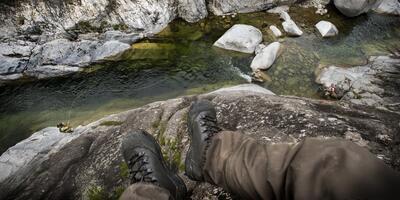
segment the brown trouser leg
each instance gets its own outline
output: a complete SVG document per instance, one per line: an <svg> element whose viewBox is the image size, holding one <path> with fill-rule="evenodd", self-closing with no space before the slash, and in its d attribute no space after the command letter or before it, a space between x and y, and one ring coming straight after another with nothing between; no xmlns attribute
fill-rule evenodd
<svg viewBox="0 0 400 200"><path fill-rule="evenodd" d="M166 200L170 199L170 192L165 189L152 184L139 183L135 183L127 188L123 193L119 199L122 200Z"/></svg>
<svg viewBox="0 0 400 200"><path fill-rule="evenodd" d="M348 141L339 139L323 140L309 138L298 144L286 144L264 145L245 135L235 132L224 131L214 137L207 152L204 173L206 180L219 186L245 199L298 199L302 200L329 199L400 199L400 175L366 150Z"/></svg>

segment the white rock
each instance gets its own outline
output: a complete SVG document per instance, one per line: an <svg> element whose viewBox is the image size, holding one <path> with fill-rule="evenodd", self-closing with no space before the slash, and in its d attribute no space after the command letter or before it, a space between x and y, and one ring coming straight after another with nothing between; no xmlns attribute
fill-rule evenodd
<svg viewBox="0 0 400 200"><path fill-rule="evenodd" d="M257 54L261 53L262 50L266 47L267 47L267 46L263 44L259 44L256 48L255 51L256 56Z"/></svg>
<svg viewBox="0 0 400 200"><path fill-rule="evenodd" d="M292 20L290 16L286 11L282 11L281 13L280 11L280 18L284 20L285 21L287 21Z"/></svg>
<svg viewBox="0 0 400 200"><path fill-rule="evenodd" d="M387 14L400 15L400 2L397 0L383 0L383 2L378 6L379 7L373 10L377 12L380 13Z"/></svg>
<svg viewBox="0 0 400 200"><path fill-rule="evenodd" d="M282 32L274 25L272 25L269 27L270 29L273 33L275 37L281 37L282 36Z"/></svg>
<svg viewBox="0 0 400 200"><path fill-rule="evenodd" d="M338 35L339 32L335 25L330 22L326 21L321 21L315 25L318 30L322 36L323 37L330 37Z"/></svg>
<svg viewBox="0 0 400 200"><path fill-rule="evenodd" d="M214 43L214 46L225 49L230 50L237 51L245 53L254 53L256 46L262 42L262 34L260 30L254 27L249 25L237 24L232 27L220 38Z"/></svg>
<svg viewBox="0 0 400 200"><path fill-rule="evenodd" d="M278 56L279 51L281 46L279 42L276 42L272 43L263 49L262 49L260 53L256 55L252 62L250 67L251 67L253 71L262 70L264 70L270 68L275 61Z"/></svg>
<svg viewBox="0 0 400 200"><path fill-rule="evenodd" d="M288 35L293 36L300 36L304 33L302 31L296 24L293 20L287 20L289 21L284 21L282 24L283 27L286 33L288 33Z"/></svg>

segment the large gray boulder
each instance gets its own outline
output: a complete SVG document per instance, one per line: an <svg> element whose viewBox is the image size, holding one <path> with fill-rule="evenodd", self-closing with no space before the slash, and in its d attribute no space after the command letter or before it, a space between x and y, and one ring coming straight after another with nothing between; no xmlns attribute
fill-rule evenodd
<svg viewBox="0 0 400 200"><path fill-rule="evenodd" d="M334 0L334 4L339 11L343 14L349 17L354 17L366 12L370 11L370 10L378 7L382 1L383 0Z"/></svg>
<svg viewBox="0 0 400 200"><path fill-rule="evenodd" d="M262 41L262 34L260 30L255 27L248 25L241 24L237 24L232 27L221 37L214 43L214 46L225 49L230 50L237 51L245 53L253 53L255 50L256 46L260 44Z"/></svg>
<svg viewBox="0 0 400 200"><path fill-rule="evenodd" d="M321 70L317 77L316 82L322 85L327 92L326 95L339 99L342 101L348 101L355 104L374 106L383 108L399 112L400 110L400 67L400 58L393 55L394 56L374 56L369 59L369 64L350 68L342 68L334 66L330 66Z"/></svg>
<svg viewBox="0 0 400 200"><path fill-rule="evenodd" d="M322 101L293 97L283 97L269 94L268 90L252 85L246 85L197 96L188 96L149 104L142 107L106 117L88 125L78 127L72 135L66 134L60 135L55 128L43 130L41 135L54 130L55 134L47 134L48 137L57 136L56 140L43 138L39 141L31 137L19 144L19 148L14 148L15 153L2 154L0 161L6 160L10 161L7 166L20 162L24 164L14 168L13 172L0 182L0 199L86 199L93 196L104 199L117 199L122 190L129 185L130 179L127 172L127 167L120 150L122 138L127 133L135 129L144 129L156 137L161 144L164 155L168 162L180 167L179 173L184 179L192 195L191 199L216 199L229 197L228 193L204 183L197 184L187 179L182 170L189 143L186 117L190 104L196 99L209 99L216 105L218 123L223 129L240 131L245 134L255 138L262 143L297 142L306 137L315 137L328 138L335 137L344 138L352 141L373 153L396 170L400 170L400 144L397 137L399 126L398 121L400 114L364 106L358 106L344 102ZM25 161L22 149L33 149ZM65 137L77 137L68 143L58 142L60 138L71 139ZM29 144L36 148L27 148Z"/></svg>

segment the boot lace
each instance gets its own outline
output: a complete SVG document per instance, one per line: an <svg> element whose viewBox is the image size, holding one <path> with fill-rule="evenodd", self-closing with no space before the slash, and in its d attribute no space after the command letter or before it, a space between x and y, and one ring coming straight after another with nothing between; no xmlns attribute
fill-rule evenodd
<svg viewBox="0 0 400 200"><path fill-rule="evenodd" d="M221 128L217 126L217 120L215 117L207 115L201 115L200 118L202 119L200 123L200 124L203 128L204 131L202 132L206 133L207 137L205 138L207 141L214 136L214 135L222 130Z"/></svg>
<svg viewBox="0 0 400 200"><path fill-rule="evenodd" d="M134 155L130 161L128 161L128 165L130 170L130 173L135 182L140 182L157 183L157 179L153 176L153 172L154 172L149 165L149 159L147 155L143 152L139 152Z"/></svg>

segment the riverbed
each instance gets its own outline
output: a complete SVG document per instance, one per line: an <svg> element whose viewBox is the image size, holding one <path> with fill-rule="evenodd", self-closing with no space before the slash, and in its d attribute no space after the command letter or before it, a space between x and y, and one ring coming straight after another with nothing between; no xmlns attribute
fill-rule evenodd
<svg viewBox="0 0 400 200"><path fill-rule="evenodd" d="M372 55L385 55L400 48L400 18L396 17L371 13L354 18L347 18L338 13L334 8L330 8L328 14L323 16L315 14L313 9L292 7L290 13L293 19L304 30L304 35L297 38L286 37L279 39L274 38L269 31L269 25L276 24L282 31L281 22L278 15L261 12L222 17L212 16L197 23L191 24L177 19L160 33L133 45L131 50L125 53L114 61L88 67L84 72L64 77L41 80L20 81L0 87L0 154L9 147L26 138L34 132L48 126L55 126L62 121L74 127L86 124L107 115L134 108L151 102L173 98L184 95L202 93L226 86L249 82L251 73L250 64L255 55L238 53L215 48L211 45L231 26L239 23L252 25L262 30L266 44L278 40L283 44L283 52L271 69L265 72L265 82L259 84L279 95L291 95L312 98L320 98L314 72L319 66L334 65L346 67L366 64L368 57ZM327 39L322 39L314 27L319 20L328 20L335 24L340 32L339 36Z"/></svg>

